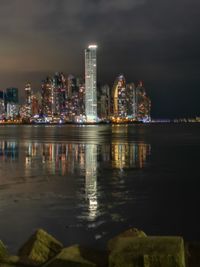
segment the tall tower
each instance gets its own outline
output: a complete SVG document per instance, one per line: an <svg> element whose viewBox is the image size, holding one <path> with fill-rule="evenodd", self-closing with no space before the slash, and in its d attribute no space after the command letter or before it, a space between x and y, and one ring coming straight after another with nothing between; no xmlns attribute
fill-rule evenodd
<svg viewBox="0 0 200 267"><path fill-rule="evenodd" d="M31 86L28 82L28 84L26 84L25 89L25 97L26 103L27 105L31 105L31 96L32 94L31 90Z"/></svg>
<svg viewBox="0 0 200 267"><path fill-rule="evenodd" d="M97 120L97 57L96 55L97 45L89 45L87 49L85 51L85 109L86 121L89 122L96 122Z"/></svg>
<svg viewBox="0 0 200 267"><path fill-rule="evenodd" d="M26 107L25 105L26 109L25 112L26 112L25 116L27 117L31 117L32 113L31 115L32 111L32 93L31 86L28 82L28 84L26 84L25 89L25 93Z"/></svg>

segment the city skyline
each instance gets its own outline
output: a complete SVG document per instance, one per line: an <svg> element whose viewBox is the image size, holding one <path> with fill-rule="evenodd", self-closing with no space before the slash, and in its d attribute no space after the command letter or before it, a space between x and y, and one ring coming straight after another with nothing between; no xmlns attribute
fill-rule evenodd
<svg viewBox="0 0 200 267"><path fill-rule="evenodd" d="M24 89L25 99L20 103L20 98L18 94L18 88L8 88L4 91L0 91L0 123L66 123L70 122L77 123L89 123L110 122L114 123L141 122L151 122L151 101L141 80L136 86L133 82L127 84L125 77L122 75L117 76L112 87L110 87L106 84L97 89L97 79L96 72L97 66L96 45L89 45L85 52L85 79L71 75L66 76L62 73L56 72L53 76L49 76L42 81L40 90L36 92L33 91L30 83L26 84Z"/></svg>
<svg viewBox="0 0 200 267"><path fill-rule="evenodd" d="M26 83L30 82L33 88L38 90L41 81L44 77L57 71L82 76L84 75L84 60L82 52L89 42L97 42L99 47L98 54L98 73L99 81L111 85L116 76L123 73L128 81L144 80L153 103L152 116L157 117L193 116L199 114L199 105L198 101L200 81L198 68L200 57L198 32L200 3L195 0L189 2L185 0L167 1L166 3L155 0L134 1L126 0L122 2L118 0L112 1L99 0L94 2L86 0L84 6L81 1L37 1L21 1L12 0L8 1L1 1L0 19L1 23L0 32L1 36L0 53L1 62L0 71L0 89L2 90L8 87L18 87L22 92Z"/></svg>

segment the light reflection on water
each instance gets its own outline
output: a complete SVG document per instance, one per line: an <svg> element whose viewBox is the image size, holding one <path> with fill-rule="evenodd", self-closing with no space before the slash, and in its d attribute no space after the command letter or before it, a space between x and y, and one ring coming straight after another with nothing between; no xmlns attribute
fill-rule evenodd
<svg viewBox="0 0 200 267"><path fill-rule="evenodd" d="M20 162L24 171L24 176L26 180L30 177L39 175L44 176L60 175L61 176L76 175L85 177L85 201L87 204L87 213L84 208L81 216L79 213L78 218L81 220L95 221L100 211L98 210L99 204L99 197L102 192L98 192L98 173L100 168L117 169L122 173L124 169L144 168L143 167L147 157L150 153L150 145L142 143L121 144L116 142L112 144L105 144L101 145L93 144L76 144L68 143L64 144L60 143L50 143L26 142L21 144L15 141L0 141L0 158L1 162ZM115 198L120 197L119 193L111 192ZM85 204L81 202L82 208ZM2 186L3 179L0 184ZM117 216L116 214L113 218Z"/></svg>
<svg viewBox="0 0 200 267"><path fill-rule="evenodd" d="M98 196L101 194L98 191L98 174L102 167L112 170L117 169L121 173L127 169L138 169L143 168L147 157L150 153L150 145L142 143L123 143L125 144L120 143L106 144L99 145L95 144L71 144L50 143L26 142L22 144L15 141L0 141L0 161L9 164L9 162L19 162L24 170L24 174L25 180L33 176L51 176L58 175L66 177L72 175L85 176L85 200L88 206L88 212L78 217L92 222L96 219L98 212ZM8 183L7 179L1 179L0 184L1 185ZM116 195L112 191L111 194Z"/></svg>
<svg viewBox="0 0 200 267"><path fill-rule="evenodd" d="M109 238L130 227L142 228L147 234L182 235L191 239L200 239L198 233L199 222L198 214L200 197L199 190L199 176L200 126L192 124L171 125L160 124L162 125L114 125L88 126L78 127L74 125L59 126L16 126L0 127L0 237L14 252L25 241L36 228L42 227L58 238L66 245L77 243L84 245L104 247Z"/></svg>
<svg viewBox="0 0 200 267"><path fill-rule="evenodd" d="M76 242L91 243L91 239L99 240L110 231L110 223L118 223L126 220L123 207L137 198L133 188L129 188L130 180L125 178L131 178L135 171L143 169L146 161L151 152L151 145L139 140L134 141L129 139L128 127L89 127L77 128L73 127L39 127L3 128L0 132L0 211L3 218L0 222L0 226L4 231L8 245L15 250L23 240L23 236L28 236L36 228L41 227L52 230L52 234L62 238ZM20 231L21 223L18 214L21 214L26 222L24 229ZM6 221L8 215L15 224L16 232L11 224ZM139 198L144 197L144 193Z"/></svg>
<svg viewBox="0 0 200 267"><path fill-rule="evenodd" d="M150 145L142 143L135 143L127 144L129 143L119 144L117 143L100 145L92 144L70 144L50 143L52 144L44 143L37 143L31 142L23 144L25 148L21 148L22 144L15 141L0 141L0 160L5 162L14 161L24 161L24 167L27 171L32 170L32 166L37 162L43 165L45 170L54 173L58 172L62 175L73 173L78 169L82 173L88 165L95 165L95 159L105 163L112 163L110 167L119 169L130 168L143 168L147 157L150 153Z"/></svg>

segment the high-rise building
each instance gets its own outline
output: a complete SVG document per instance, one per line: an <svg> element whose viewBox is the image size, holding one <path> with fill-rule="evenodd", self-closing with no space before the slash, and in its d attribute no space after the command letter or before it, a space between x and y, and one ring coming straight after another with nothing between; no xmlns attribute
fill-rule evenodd
<svg viewBox="0 0 200 267"><path fill-rule="evenodd" d="M31 86L28 82L28 84L26 84L25 89L25 97L26 105L31 105L31 97L32 93L31 88Z"/></svg>
<svg viewBox="0 0 200 267"><path fill-rule="evenodd" d="M89 122L96 122L97 120L97 57L96 55L97 45L89 45L87 49L85 51L85 109L86 121Z"/></svg>
<svg viewBox="0 0 200 267"><path fill-rule="evenodd" d="M7 88L6 91L6 102L8 102L18 104L19 100L18 99L18 88Z"/></svg>
<svg viewBox="0 0 200 267"><path fill-rule="evenodd" d="M12 119L16 118L19 112L19 107L18 88L8 88L7 87L5 96L6 110L6 114L7 118Z"/></svg>
<svg viewBox="0 0 200 267"><path fill-rule="evenodd" d="M110 88L107 84L103 86L97 91L99 92L98 99L98 111L99 117L103 120L105 120L109 118L110 116Z"/></svg>
<svg viewBox="0 0 200 267"><path fill-rule="evenodd" d="M43 114L50 117L64 115L66 111L66 94L67 86L66 79L63 73L56 72L53 77L48 77L43 81L41 90L42 100L42 114Z"/></svg>
<svg viewBox="0 0 200 267"><path fill-rule="evenodd" d="M2 91L0 91L0 120L5 118L5 93Z"/></svg>
<svg viewBox="0 0 200 267"><path fill-rule="evenodd" d="M25 99L26 103L25 104L25 117L31 117L32 113L31 111L32 111L31 107L32 103L32 97L31 99L32 93L31 86L28 82L28 84L26 84L25 89Z"/></svg>
<svg viewBox="0 0 200 267"><path fill-rule="evenodd" d="M6 106L6 116L7 118L12 120L16 118L18 116L19 112L19 105L12 102L8 102Z"/></svg>
<svg viewBox="0 0 200 267"><path fill-rule="evenodd" d="M113 107L113 115L117 118L125 118L127 115L127 107L126 90L126 84L125 77L122 75L121 75L117 77L114 83L113 89L112 89Z"/></svg>
<svg viewBox="0 0 200 267"><path fill-rule="evenodd" d="M40 92L38 92L34 94L33 93L31 101L32 103L32 110L31 112L33 116L37 115L41 113L41 109L42 97Z"/></svg>
<svg viewBox="0 0 200 267"><path fill-rule="evenodd" d="M145 89L142 81L140 81L136 89L136 114L137 120L142 121L150 121L151 101L150 98L147 96L146 91Z"/></svg>
<svg viewBox="0 0 200 267"><path fill-rule="evenodd" d="M46 80L43 81L41 90L42 98L42 114L48 116L52 116L53 114L55 104L54 103L54 97L53 82L51 78L49 77L47 77Z"/></svg>
<svg viewBox="0 0 200 267"><path fill-rule="evenodd" d="M76 116L80 115L79 106L79 97L80 79L76 77L75 77L71 74L69 74L67 80L67 97L66 101L67 105L67 114L70 121L74 121L76 117Z"/></svg>
<svg viewBox="0 0 200 267"><path fill-rule="evenodd" d="M127 106L127 117L130 119L136 120L137 115L136 112L136 91L135 84L133 83L131 83L126 85L126 90Z"/></svg>
<svg viewBox="0 0 200 267"><path fill-rule="evenodd" d="M67 85L67 81L63 73L56 72L52 79L53 83L53 88L52 101L53 113L57 115L62 115L65 113L66 109L66 97Z"/></svg>
<svg viewBox="0 0 200 267"><path fill-rule="evenodd" d="M67 78L67 95L70 100L72 97L72 96L76 90L76 78L71 74L69 74Z"/></svg>

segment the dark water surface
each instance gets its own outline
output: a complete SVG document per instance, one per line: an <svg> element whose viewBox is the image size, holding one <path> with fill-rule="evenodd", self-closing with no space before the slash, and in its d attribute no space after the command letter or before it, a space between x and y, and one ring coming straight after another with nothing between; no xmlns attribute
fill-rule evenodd
<svg viewBox="0 0 200 267"><path fill-rule="evenodd" d="M149 235L163 234L183 235L186 240L200 240L200 233L199 229L200 221L199 214L200 192L200 124L166 124L154 125L149 124L145 125L123 125L77 126L73 125L61 126L0 126L0 239L4 241L12 252L16 252L22 243L38 228L44 228L58 238L66 245L77 243L90 246L102 247L109 238L130 227L142 228Z"/></svg>

